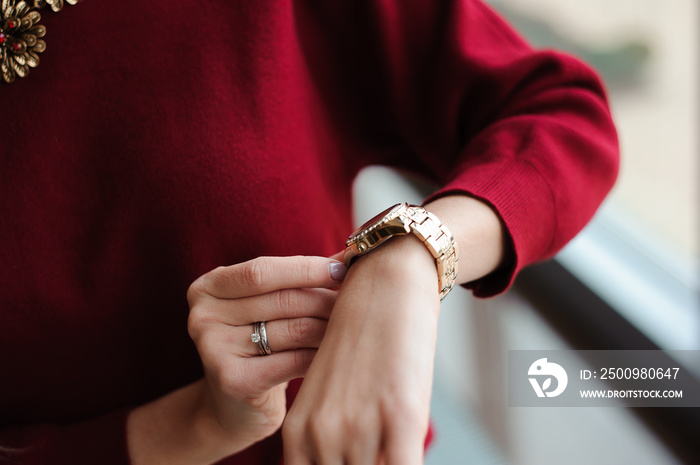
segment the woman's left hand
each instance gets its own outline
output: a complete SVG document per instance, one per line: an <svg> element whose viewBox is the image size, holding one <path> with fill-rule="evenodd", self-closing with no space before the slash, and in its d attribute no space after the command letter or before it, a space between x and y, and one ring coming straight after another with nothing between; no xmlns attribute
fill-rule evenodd
<svg viewBox="0 0 700 465"><path fill-rule="evenodd" d="M393 238L377 249L357 259L348 272L332 312L324 338L297 397L282 426L286 465L415 465L423 463L424 443L427 432L439 309L438 282L435 262L427 248L413 234ZM425 206L448 226L459 245L460 256L469 258L460 262L456 285L478 279L511 262L509 238L496 212L486 203L466 195L448 195Z"/></svg>
<svg viewBox="0 0 700 465"><path fill-rule="evenodd" d="M336 302L321 346L283 426L285 461L288 465L366 464L411 465L423 463L424 444L429 422L429 409L439 306L438 287L435 263L425 246L411 235L393 239L375 251L358 259L350 269Z"/></svg>

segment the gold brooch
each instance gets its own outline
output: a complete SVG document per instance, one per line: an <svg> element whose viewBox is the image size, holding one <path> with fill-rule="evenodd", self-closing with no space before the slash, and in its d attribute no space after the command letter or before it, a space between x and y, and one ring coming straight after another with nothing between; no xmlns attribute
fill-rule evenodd
<svg viewBox="0 0 700 465"><path fill-rule="evenodd" d="M38 23L42 17L38 11L48 5L55 12L61 11L65 3L74 5L80 0L33 0L32 2L11 0L1 0L0 7L0 69L2 73L2 80L6 83L13 83L17 76L24 77L28 75L30 69L39 66L39 54L45 50L46 44L42 39L46 32L46 28Z"/></svg>

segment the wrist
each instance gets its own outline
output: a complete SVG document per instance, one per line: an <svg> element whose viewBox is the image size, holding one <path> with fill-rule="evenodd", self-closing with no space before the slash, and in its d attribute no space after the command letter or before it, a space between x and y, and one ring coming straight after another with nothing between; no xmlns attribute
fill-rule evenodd
<svg viewBox="0 0 700 465"><path fill-rule="evenodd" d="M372 252L357 258L350 270L371 273L375 278L380 280L408 284L406 281L428 288L438 296L435 261L430 252L418 238L409 234L402 236L395 236Z"/></svg>
<svg viewBox="0 0 700 465"><path fill-rule="evenodd" d="M380 213L357 229L347 240L343 259L348 268L359 257L369 254L379 255L374 251L381 249L386 253L389 241L393 245L392 249L397 250L400 243L408 254L394 253L395 258L401 256L404 263L412 257L411 252L417 250L415 246L406 247L413 242L407 241L397 241L398 237L408 235L418 239L422 243L424 252L429 252L436 269L436 274L440 299L444 298L453 287L458 270L458 247L450 230L442 223L438 217L419 206L404 203L396 204ZM408 262L398 269L411 269Z"/></svg>
<svg viewBox="0 0 700 465"><path fill-rule="evenodd" d="M401 367L404 363L415 364L416 360L429 361L434 353L440 307L435 260L418 238L408 235L395 237L370 253L358 258L350 268L338 295L319 353L331 358L329 363L344 363L345 357L354 357L360 345L370 347L384 358L396 362L395 367Z"/></svg>
<svg viewBox="0 0 700 465"><path fill-rule="evenodd" d="M484 201L465 195L456 194L441 197L425 205L426 210L430 211L440 218L453 234L459 246L460 259L459 264L459 273L455 284L462 284L482 278L500 268L505 267L512 258L512 253L509 234L500 217L493 207Z"/></svg>
<svg viewBox="0 0 700 465"><path fill-rule="evenodd" d="M418 238L412 235L395 236L370 253L357 258L349 270L344 282L339 299L349 298L353 301L370 298L372 305L352 306L352 318L364 319L368 317L368 313L387 313L393 318L409 317L413 320L423 320L414 314L416 308L421 308L420 313L436 320L439 313L439 291L435 261L431 254ZM401 314L405 310L412 313L405 315Z"/></svg>
<svg viewBox="0 0 700 465"><path fill-rule="evenodd" d="M132 465L149 464L208 464L213 463L244 448L245 446L236 447L236 441L225 435L212 413L208 392L204 381L200 380L170 393L154 401L134 409L129 416L127 423L127 439Z"/></svg>

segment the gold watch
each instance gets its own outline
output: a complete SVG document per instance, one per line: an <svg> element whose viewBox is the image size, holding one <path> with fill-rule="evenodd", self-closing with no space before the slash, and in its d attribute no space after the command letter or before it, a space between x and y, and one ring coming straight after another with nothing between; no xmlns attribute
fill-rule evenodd
<svg viewBox="0 0 700 465"><path fill-rule="evenodd" d="M436 261L440 296L441 300L449 293L453 286L457 275L458 249L454 237L446 226L433 214L418 206L405 203L399 203L380 213L357 229L346 241L346 248L343 261L349 267L354 259L371 251L395 235L415 234L428 249Z"/></svg>

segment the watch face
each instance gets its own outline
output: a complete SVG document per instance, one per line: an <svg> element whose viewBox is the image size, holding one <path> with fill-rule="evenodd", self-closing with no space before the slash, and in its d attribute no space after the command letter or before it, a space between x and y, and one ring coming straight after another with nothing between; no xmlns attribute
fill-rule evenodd
<svg viewBox="0 0 700 465"><path fill-rule="evenodd" d="M403 204L397 204L393 206L378 214L358 228L358 232L362 231L368 228L374 224L380 221L383 217L388 216L400 207Z"/></svg>
<svg viewBox="0 0 700 465"><path fill-rule="evenodd" d="M360 227L350 236L346 242L346 250L343 260L348 267L351 264L354 257L364 254L383 243L395 235L409 234L410 230L407 224L399 219L409 206L407 203L399 203L389 208L375 216Z"/></svg>
<svg viewBox="0 0 700 465"><path fill-rule="evenodd" d="M392 207L387 208L387 209L375 216L357 229L351 238L359 235L364 231L381 221L385 217L390 217L406 204L398 203Z"/></svg>

